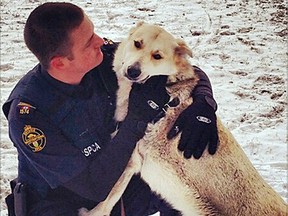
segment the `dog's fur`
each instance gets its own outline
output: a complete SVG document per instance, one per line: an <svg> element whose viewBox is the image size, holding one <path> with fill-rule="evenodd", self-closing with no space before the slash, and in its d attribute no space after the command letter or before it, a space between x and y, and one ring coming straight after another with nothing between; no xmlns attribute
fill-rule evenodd
<svg viewBox="0 0 288 216"><path fill-rule="evenodd" d="M127 77L137 82L143 82L151 76L160 74L168 75L167 90L172 96L180 98L180 103L177 107L168 109L165 117L153 125L149 124L146 131L146 135L138 142L126 169L106 199L89 212L83 209L78 214L82 216L108 216L114 205L120 198L132 176L137 173L148 183L152 190L161 195L164 199L185 216L202 215L223 215L232 216L236 215L271 216L286 216L287 205L279 195L266 183L253 166L231 133L226 129L218 118L219 147L216 154L212 156L205 152L199 160L192 159L186 160L177 149L180 136L168 141L166 136L180 113L192 103L190 92L197 83L197 79L192 67L186 58L187 54L191 56L191 52L182 40L178 40L158 26L140 23L132 29L127 39L121 43L115 54L114 67L117 74L119 85L117 107L115 118L120 121L124 119L127 113L128 96L131 88L131 83ZM129 68L136 70L136 75L140 71L139 76L131 78L127 72ZM160 54L162 58L157 60L154 54Z"/></svg>

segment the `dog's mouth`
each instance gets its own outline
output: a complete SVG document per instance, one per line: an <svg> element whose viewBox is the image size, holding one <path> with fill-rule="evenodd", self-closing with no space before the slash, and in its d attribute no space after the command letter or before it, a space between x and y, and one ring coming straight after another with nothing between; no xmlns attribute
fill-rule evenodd
<svg viewBox="0 0 288 216"><path fill-rule="evenodd" d="M149 74L147 77L141 80L137 81L137 82L141 83L145 83L150 77Z"/></svg>
<svg viewBox="0 0 288 216"><path fill-rule="evenodd" d="M125 73L125 77L131 81L137 83L145 83L150 77L150 75L148 75L144 78L143 79L138 77L137 78L133 78L126 74Z"/></svg>

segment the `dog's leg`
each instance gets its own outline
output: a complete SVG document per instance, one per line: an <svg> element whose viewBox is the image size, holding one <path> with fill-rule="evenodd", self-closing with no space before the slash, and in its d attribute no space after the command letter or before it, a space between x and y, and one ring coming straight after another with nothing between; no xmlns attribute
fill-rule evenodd
<svg viewBox="0 0 288 216"><path fill-rule="evenodd" d="M106 199L102 202L101 202L94 208L90 211L86 210L88 209L83 208L79 210L79 216L109 216L114 206L120 199L132 177L132 176L140 171L142 163L142 158L138 152L138 148L139 142L133 152L131 157L125 170L110 192Z"/></svg>
<svg viewBox="0 0 288 216"><path fill-rule="evenodd" d="M129 93L130 93L132 86L132 84L128 79L121 77L118 76L119 89L117 91L117 99L116 103L117 103L115 112L114 119L119 122L123 121L125 118L127 114L128 108Z"/></svg>

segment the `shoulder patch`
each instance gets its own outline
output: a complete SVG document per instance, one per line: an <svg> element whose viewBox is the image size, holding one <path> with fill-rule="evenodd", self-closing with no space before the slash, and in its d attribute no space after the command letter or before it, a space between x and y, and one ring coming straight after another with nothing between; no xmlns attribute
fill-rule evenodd
<svg viewBox="0 0 288 216"><path fill-rule="evenodd" d="M17 106L18 110L20 115L29 115L33 113L36 108L36 107L33 106L27 103L23 102L19 102Z"/></svg>
<svg viewBox="0 0 288 216"><path fill-rule="evenodd" d="M34 152L38 152L44 149L44 148L46 144L46 137L42 131L40 129L32 127L31 125L25 125L22 135L22 139L25 145L29 146L32 150Z"/></svg>

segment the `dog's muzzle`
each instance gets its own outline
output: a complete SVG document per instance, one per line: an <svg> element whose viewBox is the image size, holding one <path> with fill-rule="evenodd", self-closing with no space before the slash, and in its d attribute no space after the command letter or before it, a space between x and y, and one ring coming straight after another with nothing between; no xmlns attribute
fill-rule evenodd
<svg viewBox="0 0 288 216"><path fill-rule="evenodd" d="M138 62L128 67L126 72L125 75L126 78L133 82L142 83L146 82L150 77L149 75L143 78L144 77L140 75L143 75L140 67L140 63Z"/></svg>
<svg viewBox="0 0 288 216"><path fill-rule="evenodd" d="M126 78L133 82L140 83L145 83L150 77L151 76L147 76L143 78L144 77L140 75L143 75L141 71L140 65L138 62L136 63L135 64L128 67L126 72L125 75Z"/></svg>
<svg viewBox="0 0 288 216"><path fill-rule="evenodd" d="M128 67L126 75L128 79L134 80L138 80L136 79L141 75L141 71L139 62L136 63Z"/></svg>

